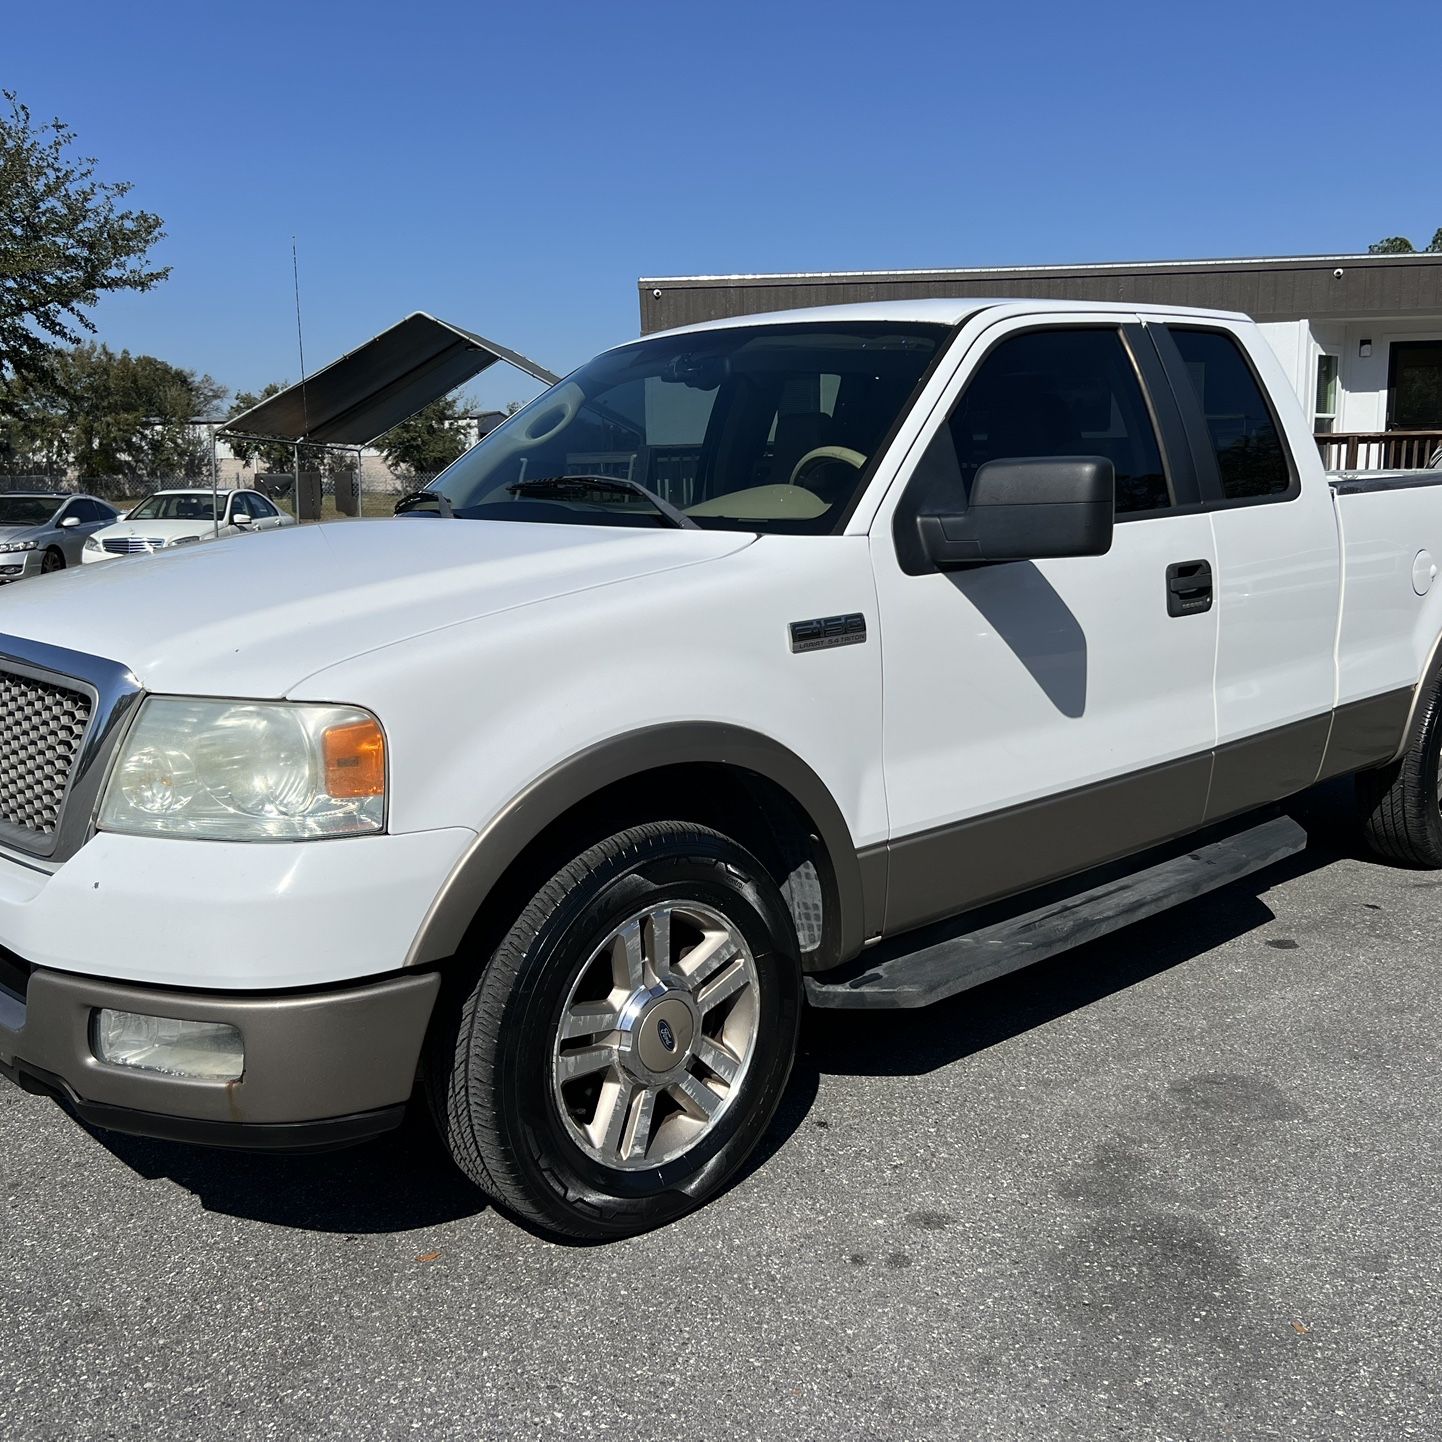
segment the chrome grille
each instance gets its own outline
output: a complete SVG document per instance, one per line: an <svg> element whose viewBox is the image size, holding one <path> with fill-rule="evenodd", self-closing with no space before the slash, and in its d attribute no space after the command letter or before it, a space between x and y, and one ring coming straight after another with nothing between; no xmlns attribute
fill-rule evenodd
<svg viewBox="0 0 1442 1442"><path fill-rule="evenodd" d="M153 550L162 548L162 542L159 538L120 537L118 538L104 538L101 543L106 551L113 554L127 554L148 553Z"/></svg>
<svg viewBox="0 0 1442 1442"><path fill-rule="evenodd" d="M59 825L65 796L78 760L93 708L91 697L82 691L0 670L0 820L36 837L52 837Z"/></svg>

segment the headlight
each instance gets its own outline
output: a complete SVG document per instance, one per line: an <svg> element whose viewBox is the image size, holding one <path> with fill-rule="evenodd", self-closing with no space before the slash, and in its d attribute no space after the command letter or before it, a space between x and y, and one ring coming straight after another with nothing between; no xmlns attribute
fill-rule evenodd
<svg viewBox="0 0 1442 1442"><path fill-rule="evenodd" d="M162 542L162 548L170 548L189 543L200 541L203 537L192 535L188 536L178 536L167 539Z"/></svg>
<svg viewBox="0 0 1442 1442"><path fill-rule="evenodd" d="M0 553L26 552L36 549L38 543L33 540L22 540L0 543Z"/></svg>
<svg viewBox="0 0 1442 1442"><path fill-rule="evenodd" d="M278 841L358 835L382 831L385 819L386 759L384 735L378 722L364 710L343 706L148 698L130 732L107 787L97 824L105 830L222 840Z"/></svg>
<svg viewBox="0 0 1442 1442"><path fill-rule="evenodd" d="M102 552L104 549L103 545L98 538L92 536L85 541L83 549L87 551L98 552Z"/></svg>

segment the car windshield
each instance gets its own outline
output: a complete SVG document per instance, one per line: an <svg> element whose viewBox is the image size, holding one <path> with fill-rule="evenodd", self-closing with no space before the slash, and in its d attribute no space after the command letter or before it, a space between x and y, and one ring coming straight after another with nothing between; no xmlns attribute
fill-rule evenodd
<svg viewBox="0 0 1442 1442"><path fill-rule="evenodd" d="M439 476L429 489L446 497L456 517L652 527L673 524L641 490L614 485L615 481L637 482L705 528L819 534L837 527L947 334L941 326L887 322L817 322L808 324L758 324L645 340L605 353L571 375L498 427Z"/></svg>
<svg viewBox="0 0 1442 1442"><path fill-rule="evenodd" d="M59 509L60 498L28 496L0 496L0 526L38 525L49 521Z"/></svg>
<svg viewBox="0 0 1442 1442"><path fill-rule="evenodd" d="M127 516L127 520L213 521L216 516L214 498L208 493L154 494L134 508Z"/></svg>

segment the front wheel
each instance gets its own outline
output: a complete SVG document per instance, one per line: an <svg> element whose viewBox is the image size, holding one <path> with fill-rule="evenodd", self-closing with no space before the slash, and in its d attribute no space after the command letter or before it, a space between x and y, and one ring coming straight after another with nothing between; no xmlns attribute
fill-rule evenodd
<svg viewBox="0 0 1442 1442"><path fill-rule="evenodd" d="M667 821L624 831L585 851L536 892L469 990L441 1020L431 1050L427 1091L439 1127L459 1167L493 1199L546 1232L591 1240L625 1236L668 1222L713 1196L736 1173L769 1124L791 1070L800 1011L801 983L794 928L777 889L754 857L728 838L703 827Z"/></svg>
<svg viewBox="0 0 1442 1442"><path fill-rule="evenodd" d="M63 553L56 549L52 548L46 550L41 560L41 574L49 574L66 569L66 562Z"/></svg>

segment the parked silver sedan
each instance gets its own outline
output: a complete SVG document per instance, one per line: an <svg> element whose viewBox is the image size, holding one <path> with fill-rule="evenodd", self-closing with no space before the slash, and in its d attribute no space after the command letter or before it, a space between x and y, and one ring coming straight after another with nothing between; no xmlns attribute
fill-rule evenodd
<svg viewBox="0 0 1442 1442"><path fill-rule="evenodd" d="M86 538L117 520L120 514L113 506L92 496L37 492L0 494L0 585L32 576L54 572L80 563Z"/></svg>

